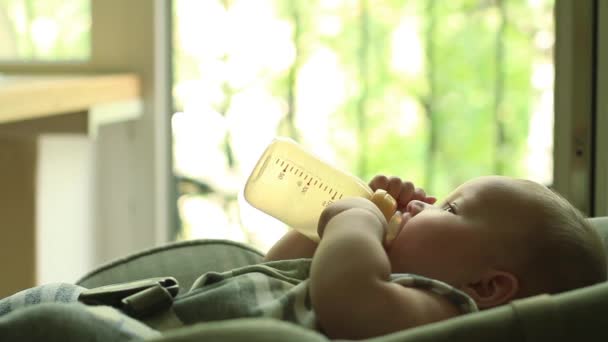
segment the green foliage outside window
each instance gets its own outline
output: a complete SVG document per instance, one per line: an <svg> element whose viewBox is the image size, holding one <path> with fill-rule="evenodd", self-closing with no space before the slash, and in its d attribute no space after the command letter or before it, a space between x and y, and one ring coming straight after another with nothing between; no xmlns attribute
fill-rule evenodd
<svg viewBox="0 0 608 342"><path fill-rule="evenodd" d="M241 186L263 144L273 135L291 136L334 164L366 180L379 173L410 179L429 193L441 197L466 180L480 175L499 174L529 178L548 184L552 182L553 0L406 0L218 1L175 0L175 97L179 112L175 119L176 158L181 158L178 133L188 120L203 127L198 142L211 141L224 156L191 168L177 160L176 171L181 180L182 200L181 212L186 234L196 225L183 204L193 198L215 204L234 215L228 221L250 230L243 239L251 242L262 228L253 228L242 215L244 201L237 202L239 187L229 186L216 175L231 174ZM206 133L204 126L219 122L214 132ZM194 154L193 158L203 158L213 152Z"/></svg>
<svg viewBox="0 0 608 342"><path fill-rule="evenodd" d="M68 60L83 60L88 58L90 54L90 27L91 23L90 0L0 0L0 60L45 60L49 61Z"/></svg>

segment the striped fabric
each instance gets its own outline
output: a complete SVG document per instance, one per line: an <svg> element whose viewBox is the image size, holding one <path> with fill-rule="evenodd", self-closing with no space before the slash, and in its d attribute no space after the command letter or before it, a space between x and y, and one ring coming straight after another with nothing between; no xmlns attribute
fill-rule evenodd
<svg viewBox="0 0 608 342"><path fill-rule="evenodd" d="M205 274L196 281L188 293L177 298L174 304L175 313L186 324L235 318L252 317L268 317L290 322L319 331L309 294L308 277L311 259L300 259L273 262L244 267L226 272L210 272ZM478 311L474 301L464 293L442 282L411 274L394 274L391 280L404 286L420 288L434 292L444 296L453 303L464 313Z"/></svg>
<svg viewBox="0 0 608 342"><path fill-rule="evenodd" d="M391 281L402 285L408 287L424 289L443 296L449 301L459 308L460 312L464 314L478 311L476 304L472 298L463 292L443 282L436 280L413 274L393 274L391 277Z"/></svg>
<svg viewBox="0 0 608 342"><path fill-rule="evenodd" d="M76 302L79 295L85 288L71 284L63 283L53 283L24 290L4 299L0 300L0 316L7 314L15 310L32 305L44 303L65 303Z"/></svg>
<svg viewBox="0 0 608 342"><path fill-rule="evenodd" d="M0 318L7 318L1 323L10 325L11 319L18 320L19 315L24 315L33 314L32 310L22 310L26 308L30 308L34 309L34 305L54 303L56 305L64 304L63 310L70 310L76 312L82 311L85 315L90 315L90 319L96 322L95 326L104 327L111 330L128 339L135 338L147 338L160 336L159 332L113 308L108 306L88 306L78 303L77 299L80 293L87 289L83 287L65 283L53 283L24 290L6 298L0 300ZM69 325L69 320L66 320L66 325ZM72 327L66 326L65 329L69 329Z"/></svg>
<svg viewBox="0 0 608 342"><path fill-rule="evenodd" d="M173 312L186 325L202 322L251 317L266 317L294 323L307 328L319 331L309 294L309 275L311 259L298 259L272 262L247 266L224 272L207 272L195 281L189 292L176 298L173 307ZM75 285L59 283L41 286L25 290L0 301L0 318L11 313L18 313L20 309L43 303L70 303L89 313L102 324L126 336L145 338L159 335L158 331L110 307L104 306L86 306L76 303L78 296L85 288ZM459 307L463 314L477 311L474 301L465 294L442 282L410 274L394 274L390 280L404 286L425 289L442 295Z"/></svg>
<svg viewBox="0 0 608 342"><path fill-rule="evenodd" d="M188 293L176 298L173 308L180 320L186 324L191 324L199 322L224 320L233 318L256 317L265 317L288 321L313 329L317 328L308 293L308 276L310 265L310 259L298 259L273 262L242 267L226 272L209 272L197 279Z"/></svg>

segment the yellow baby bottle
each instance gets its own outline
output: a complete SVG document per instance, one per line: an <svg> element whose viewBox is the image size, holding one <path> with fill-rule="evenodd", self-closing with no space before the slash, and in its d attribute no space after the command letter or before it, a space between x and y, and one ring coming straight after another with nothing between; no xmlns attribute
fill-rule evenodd
<svg viewBox="0 0 608 342"><path fill-rule="evenodd" d="M277 137L269 145L257 163L247 181L244 191L244 197L252 206L276 218L314 241L320 241L317 232L317 225L320 215L325 207L341 198L358 196L368 198L372 198L373 192L368 185L356 177L346 172L340 170L326 163L316 156L307 151L291 139L283 137Z"/></svg>

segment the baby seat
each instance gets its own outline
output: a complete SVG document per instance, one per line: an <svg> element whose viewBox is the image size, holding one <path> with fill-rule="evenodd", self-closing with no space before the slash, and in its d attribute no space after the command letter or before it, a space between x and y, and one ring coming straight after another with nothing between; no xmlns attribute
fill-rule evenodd
<svg viewBox="0 0 608 342"><path fill-rule="evenodd" d="M559 341L581 340L588 341L608 341L608 330L604 326L604 318L608 316L608 282L556 295L542 295L515 301L508 305L435 323L372 339L381 342L439 341L466 342L481 340L488 341ZM180 284L181 293L187 291L198 276L209 271L223 271L260 262L264 256L255 250L239 243L221 240L196 240L170 244L128 256L101 267L84 276L77 284L88 288L160 276L174 276ZM215 322L201 323L168 331L153 340L160 341L327 341L323 335L286 322L265 318L248 318ZM603 237L604 243L608 247L608 217L589 219Z"/></svg>

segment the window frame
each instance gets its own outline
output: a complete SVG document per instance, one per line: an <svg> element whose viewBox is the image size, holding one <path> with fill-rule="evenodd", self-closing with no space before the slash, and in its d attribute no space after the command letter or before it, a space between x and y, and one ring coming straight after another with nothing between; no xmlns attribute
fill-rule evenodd
<svg viewBox="0 0 608 342"><path fill-rule="evenodd" d="M597 66L595 120L594 130L595 140L595 171L594 175L595 187L594 199L595 203L594 212L595 216L608 216L608 133L608 97L601 94L608 94L608 1L597 1L597 50Z"/></svg>
<svg viewBox="0 0 608 342"><path fill-rule="evenodd" d="M596 213L595 183L600 181L594 168L607 160L599 161L594 138L596 107L595 101L598 89L595 83L596 64L597 24L596 12L598 1L594 0L555 0L555 17L556 37L555 50L554 133L554 181L553 188L565 197L585 214L592 216Z"/></svg>

